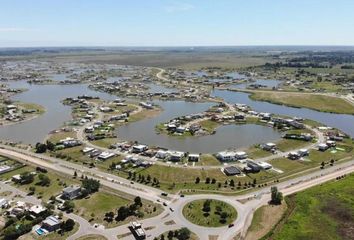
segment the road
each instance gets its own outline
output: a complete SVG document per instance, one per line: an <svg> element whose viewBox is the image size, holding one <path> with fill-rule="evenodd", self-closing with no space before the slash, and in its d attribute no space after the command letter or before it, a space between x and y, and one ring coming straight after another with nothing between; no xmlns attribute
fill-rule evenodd
<svg viewBox="0 0 354 240"><path fill-rule="evenodd" d="M140 221L147 230L147 239L152 239L157 236L166 231L178 229L182 227L187 227L201 239L207 239L212 235L221 240L231 240L237 235L245 236L247 230L251 223L254 211L258 208L267 204L270 199L270 186L253 191L242 195L234 196L228 196L213 194L207 194L189 195L182 197L177 195L169 194L170 200L161 198L161 190L137 183L132 184L127 179L92 168L88 168L81 165L59 159L4 145L0 145L0 154L17 160L25 163L43 167L58 172L69 175L73 175L75 171L93 178L99 180L103 186L152 201L166 202L168 206L163 206L164 210L160 215ZM184 206L189 202L200 199L214 199L224 201L230 204L237 210L238 216L232 228L225 227L211 228L198 226L185 219L182 213ZM322 170L319 169L306 175L275 184L278 188L286 196L326 182L348 173L354 172L354 159L343 163L339 163L332 167L328 167ZM74 214L66 215L80 224L79 230L67 239L72 240L88 234L98 234L104 236L108 239L117 239L117 235L129 233L128 224L108 229L100 228L96 228L84 219ZM40 201L33 197L27 197L23 191L20 195L27 201L35 203ZM90 146L90 143L84 139L83 127L78 130L78 135L80 139ZM9 189L14 193L19 193L14 188L0 183L1 189ZM167 81L168 79L162 76L165 70L161 69L156 76L161 79ZM323 136L320 132L316 132L318 142L323 141ZM124 239L134 239L131 235L127 235ZM102 119L102 115L98 113L98 119ZM96 148L100 148L94 145L91 145ZM108 149L101 148L103 151Z"/></svg>
<svg viewBox="0 0 354 240"><path fill-rule="evenodd" d="M23 150L19 150L6 146L1 146L5 148L0 148L0 154L28 163L41 166L49 169L70 175L76 170L100 180L102 185L114 189L134 195L153 201L166 201L168 205L160 215L152 218L146 219L141 221L144 227L154 226L155 228L147 231L150 239L166 231L179 228L185 226L198 235L202 239L207 239L209 235L217 235L219 239L232 239L236 234L240 233L244 234L252 219L253 212L259 207L267 204L270 198L270 194L269 189L260 189L254 192L238 196L228 196L209 194L180 197L176 195L169 195L173 198L168 201L162 199L160 190L143 185L137 184L132 185L125 179L94 169L86 168L80 165L36 154ZM232 205L238 211L238 218L234 221L235 226L232 228L225 227L213 228L205 228L191 223L183 217L182 211L184 206L189 202L198 199L215 199L224 201ZM282 191L284 195L288 195L328 181L337 177L354 171L354 160L352 160L341 164L311 173L307 175L276 184L277 188ZM74 214L69 217L80 223L80 230L68 239L74 239L88 233L100 234L110 239L114 239L119 234L128 232L127 228L128 224L119 227L108 229L98 229L93 227L85 220ZM173 220L176 224L170 225L163 224ZM114 182L103 179L108 178L114 179ZM132 236L127 236L126 239L132 239ZM169 210L170 207L175 210L173 212Z"/></svg>

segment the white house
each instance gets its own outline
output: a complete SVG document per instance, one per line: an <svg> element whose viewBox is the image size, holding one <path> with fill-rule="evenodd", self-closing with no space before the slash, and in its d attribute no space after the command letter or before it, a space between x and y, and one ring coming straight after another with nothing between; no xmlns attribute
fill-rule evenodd
<svg viewBox="0 0 354 240"><path fill-rule="evenodd" d="M217 153L216 157L221 161L234 161L236 157L236 153L234 152L228 151L225 151Z"/></svg>

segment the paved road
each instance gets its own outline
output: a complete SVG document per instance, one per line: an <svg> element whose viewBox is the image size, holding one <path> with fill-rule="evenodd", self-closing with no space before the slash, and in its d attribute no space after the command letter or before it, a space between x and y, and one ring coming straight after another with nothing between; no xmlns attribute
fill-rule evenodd
<svg viewBox="0 0 354 240"><path fill-rule="evenodd" d="M154 229L147 231L148 235L151 235L151 239L159 234L169 230L176 229L185 226L189 228L194 232L202 239L206 239L210 235L218 235L220 239L231 239L238 233L244 233L252 219L252 215L255 210L269 201L270 197L269 189L261 189L254 192L238 196L227 196L210 194L185 196L184 198L175 195L171 195L172 199L167 202L169 206L164 209L163 213L156 217L141 221L145 227L154 226ZM224 201L232 205L238 212L238 218L234 221L235 227L231 228L226 227L214 228L206 228L195 225L186 220L183 216L182 211L183 207L189 202L198 199L216 199ZM11 157L30 163L67 174L72 175L74 170L72 169L82 169L85 173L94 176L112 177L116 181L125 180L110 174L105 173L95 169L89 169L76 164L51 158L21 150L18 151L6 146L7 149L0 149L0 154ZM354 171L354 160L353 160L303 176L277 184L277 187L286 195L291 194L322 183L344 174ZM98 177L105 186L145 198L154 201L158 200L163 201L160 197L161 192L160 190L137 184L138 189L134 189L127 182L127 186L114 182L108 181ZM88 233L100 234L110 239L115 239L116 235L128 232L127 225L120 226L116 228L108 229L97 229L93 227L85 220L77 216L71 215L70 217L80 223L80 230L69 239L73 239ZM174 220L174 225L167 225L163 223ZM173 212L168 209L169 207L174 208ZM126 239L132 239L132 236L127 236ZM63 168L62 164L69 165ZM240 200L247 201L241 204Z"/></svg>

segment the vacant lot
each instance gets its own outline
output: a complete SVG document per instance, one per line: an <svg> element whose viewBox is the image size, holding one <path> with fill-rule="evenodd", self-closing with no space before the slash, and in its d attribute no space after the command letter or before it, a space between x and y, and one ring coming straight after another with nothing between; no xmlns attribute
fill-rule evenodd
<svg viewBox="0 0 354 240"><path fill-rule="evenodd" d="M345 240L354 239L354 197L353 199L354 190L353 186L354 182L354 175L350 175L341 180L328 183L315 187L291 196L286 201L291 202L292 207L289 207L290 214L284 223L280 223L274 232L272 239L280 240L285 239L289 240L302 239L317 239L315 240L341 239Z"/></svg>
<svg viewBox="0 0 354 240"><path fill-rule="evenodd" d="M255 100L265 101L273 103L296 107L302 107L312 109L319 111L337 113L350 114L354 114L354 106L344 100L340 98L323 95L315 94L294 93L284 92L272 92L262 91L264 92L258 91L260 92L253 92L249 97Z"/></svg>

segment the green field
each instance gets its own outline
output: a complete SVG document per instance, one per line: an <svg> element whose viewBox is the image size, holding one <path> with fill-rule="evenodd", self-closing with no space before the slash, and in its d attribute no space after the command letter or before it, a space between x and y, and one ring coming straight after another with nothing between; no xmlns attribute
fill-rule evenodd
<svg viewBox="0 0 354 240"><path fill-rule="evenodd" d="M237 213L235 209L230 205L224 202L216 200L210 200L210 210L208 211L204 210L203 207L206 200L197 200L187 204L183 209L183 214L186 218L188 220L193 223L201 226L210 227L218 227L226 225L232 223L237 217ZM223 214L227 217L223 220L220 219Z"/></svg>
<svg viewBox="0 0 354 240"><path fill-rule="evenodd" d="M281 240L285 239L289 240L306 239L326 240L330 239L337 240L347 240L354 239L354 199L353 197L354 191L353 187L354 183L354 175L349 175L343 179L320 185L288 197L287 200L290 204L288 211L288 216L284 222L279 224L270 239Z"/></svg>
<svg viewBox="0 0 354 240"><path fill-rule="evenodd" d="M340 98L324 95L314 94L294 93L286 92L254 91L250 96L251 99L259 101L263 101L270 102L275 104L279 104L296 107L302 107L311 109L319 111L337 113L350 114L354 114L354 106L346 101Z"/></svg>

